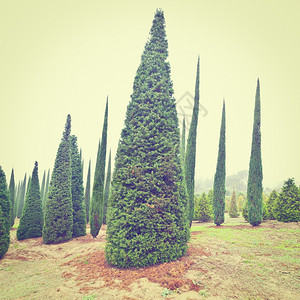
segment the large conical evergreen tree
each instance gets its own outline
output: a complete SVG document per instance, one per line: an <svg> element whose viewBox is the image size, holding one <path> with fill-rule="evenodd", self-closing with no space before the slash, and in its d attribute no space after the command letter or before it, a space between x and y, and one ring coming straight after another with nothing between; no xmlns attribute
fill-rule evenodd
<svg viewBox="0 0 300 300"><path fill-rule="evenodd" d="M180 135L172 83L170 76L170 66L167 60L168 54L164 15L161 10L157 9L150 32L150 38L146 44L134 81L131 100L127 108L125 126L122 131L116 156L107 219L107 229L106 258L108 263L120 267L140 267L178 259L186 253L189 236L189 224L186 214L186 202L183 177L180 159Z"/></svg>
<svg viewBox="0 0 300 300"><path fill-rule="evenodd" d="M17 236L18 240L24 240L22 239L42 237L43 221L42 200L41 199L40 188L38 174L38 163L36 162L33 170L31 179L23 211L17 232Z"/></svg>
<svg viewBox="0 0 300 300"><path fill-rule="evenodd" d="M25 173L24 179L21 186L20 196L18 204L17 213L17 218L20 218L22 214L24 204L25 200L26 190L26 180L27 182L26 176L27 176Z"/></svg>
<svg viewBox="0 0 300 300"><path fill-rule="evenodd" d="M105 183L104 195L103 208L103 224L106 224L107 210L109 195L110 191L111 175L111 150L109 154L109 159L108 163L107 172Z"/></svg>
<svg viewBox="0 0 300 300"><path fill-rule="evenodd" d="M87 176L87 178L85 192L85 200L86 217L87 223L89 223L89 216L90 200L90 186L91 168L91 161L90 159L89 164Z"/></svg>
<svg viewBox="0 0 300 300"><path fill-rule="evenodd" d="M70 139L71 149L71 157L72 179L72 192L73 214L73 237L77 237L86 235L86 213L84 203L84 191L82 177L82 166L80 154L78 153L77 138L75 135L71 135Z"/></svg>
<svg viewBox="0 0 300 300"><path fill-rule="evenodd" d="M225 101L223 101L222 119L221 124L219 142L218 158L217 163L216 172L214 178L214 185L213 190L214 196L213 201L214 219L214 223L218 226L224 222L225 204L225 188L226 170L225 161L226 157L225 144Z"/></svg>
<svg viewBox="0 0 300 300"><path fill-rule="evenodd" d="M10 207L9 192L7 186L6 176L0 165L0 257L1 259L8 250L10 241L10 227L11 229L10 222Z"/></svg>
<svg viewBox="0 0 300 300"><path fill-rule="evenodd" d="M12 169L11 174L9 186L9 195L11 211L10 212L10 226L12 227L14 225L15 217L14 210L15 192L15 186L14 173L14 169Z"/></svg>
<svg viewBox="0 0 300 300"><path fill-rule="evenodd" d="M71 116L68 115L63 135L57 153L48 193L45 205L45 213L43 233L43 237L44 243L48 244L66 241L72 239L73 223L73 211L71 187L71 157L70 142L71 120Z"/></svg>
<svg viewBox="0 0 300 300"><path fill-rule="evenodd" d="M104 189L105 165L106 159L107 137L108 112L108 101L107 99L106 106L102 134L101 144L99 143L96 166L95 171L93 189L91 202L90 209L90 219L89 217L90 225L90 229L91 233L94 238L98 235L100 229L103 221L103 211Z"/></svg>
<svg viewBox="0 0 300 300"><path fill-rule="evenodd" d="M185 178L187 190L188 202L188 207L189 211L188 215L191 225L194 215L194 190L195 182L194 184L195 173L196 151L197 125L198 127L199 103L199 58L198 56L195 90L194 104L192 117L188 136L186 149L185 162Z"/></svg>
<svg viewBox="0 0 300 300"><path fill-rule="evenodd" d="M251 155L250 159L248 180L247 193L248 219L250 224L254 226L258 225L262 222L263 212L263 202L262 195L263 189L262 185L263 175L262 169L261 150L261 114L260 91L260 84L258 79L257 81L257 86L255 100L254 119L252 140Z"/></svg>

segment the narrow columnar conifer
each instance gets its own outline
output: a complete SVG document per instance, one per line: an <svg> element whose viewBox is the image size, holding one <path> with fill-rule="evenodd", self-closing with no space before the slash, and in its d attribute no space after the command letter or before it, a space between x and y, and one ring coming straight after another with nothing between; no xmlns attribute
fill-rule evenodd
<svg viewBox="0 0 300 300"><path fill-rule="evenodd" d="M186 253L189 236L189 223L187 217L185 191L180 155L180 134L172 82L170 76L170 66L167 60L168 54L164 14L162 10L157 9L150 32L150 37L146 44L134 81L132 97L127 109L124 127L122 131L117 150L108 207L107 226L106 260L109 264L123 268L134 267L142 267L168 261L176 260Z"/></svg>
<svg viewBox="0 0 300 300"><path fill-rule="evenodd" d="M62 138L58 149L52 174L46 201L45 206L45 214L43 232L43 237L44 243L48 244L62 242L70 240L72 238L73 224L73 207L72 203L71 180L72 173L71 166L70 132L71 130L71 116L68 115Z"/></svg>
<svg viewBox="0 0 300 300"><path fill-rule="evenodd" d="M263 189L262 183L263 177L262 167L261 152L261 112L260 89L260 83L258 78L257 84L255 100L254 117L252 140L251 154L249 166L249 170L247 192L248 219L250 224L254 226L258 226L262 222L263 214L263 195L262 197Z"/></svg>
<svg viewBox="0 0 300 300"><path fill-rule="evenodd" d="M0 257L1 259L8 250L10 241L10 227L11 229L10 222L10 206L9 193L7 185L6 176L0 165Z"/></svg>
<svg viewBox="0 0 300 300"><path fill-rule="evenodd" d="M16 187L16 194L14 204L14 219L16 218L17 214L17 210L20 197L21 184L20 180L18 184Z"/></svg>
<svg viewBox="0 0 300 300"><path fill-rule="evenodd" d="M194 215L194 189L195 185L194 181L195 177L196 150L197 131L199 110L199 80L200 75L199 68L199 57L198 57L196 78L195 91L194 104L192 117L188 136L186 149L185 162L185 172L184 172L187 190L188 203L188 207L189 211L188 215L190 222L191 226Z"/></svg>
<svg viewBox="0 0 300 300"><path fill-rule="evenodd" d="M90 199L90 189L91 183L90 185L91 169L91 161L90 159L89 164L87 176L86 186L85 191L85 195L84 202L85 200L86 217L87 223L89 223L89 217Z"/></svg>
<svg viewBox="0 0 300 300"><path fill-rule="evenodd" d="M103 208L103 224L106 224L107 210L108 206L108 202L110 190L111 176L111 150L109 154L109 159L108 163L107 172L105 183L104 195Z"/></svg>
<svg viewBox="0 0 300 300"><path fill-rule="evenodd" d="M17 239L20 240L31 238L42 237L43 222L43 218L42 203L40 189L38 174L38 164L36 161L33 170L31 179L26 197L25 203L23 211L17 231Z"/></svg>
<svg viewBox="0 0 300 300"><path fill-rule="evenodd" d="M41 196L41 200L43 204L44 201L45 190L46 178L46 172L44 169L43 176L41 186L41 190L40 192Z"/></svg>
<svg viewBox="0 0 300 300"><path fill-rule="evenodd" d="M82 163L80 155L78 151L77 138L74 134L70 136L71 154L71 158L72 180L72 193L73 215L73 237L77 237L86 235L86 213L84 203L84 192L82 176Z"/></svg>
<svg viewBox="0 0 300 300"><path fill-rule="evenodd" d="M10 226L12 227L14 224L15 219L14 215L14 210L15 192L15 186L14 173L14 169L12 169L11 174L9 186L9 195L11 211L10 212Z"/></svg>
<svg viewBox="0 0 300 300"><path fill-rule="evenodd" d="M225 143L225 101L223 101L222 119L221 124L219 142L218 158L217 163L216 172L214 178L214 185L213 190L214 196L213 200L214 222L217 226L224 223L225 203L225 188L226 170L226 166L225 162L226 158Z"/></svg>
<svg viewBox="0 0 300 300"><path fill-rule="evenodd" d="M50 169L49 169L47 174L47 178L46 182L45 187L43 198L42 206L43 208L43 212L45 209L45 203L46 201L49 188L50 180Z"/></svg>
<svg viewBox="0 0 300 300"><path fill-rule="evenodd" d="M183 124L181 136L181 152L180 154L181 158L181 162L183 170L184 172L185 170L185 152L186 144L185 146L186 142L186 131L185 116L183 119Z"/></svg>
<svg viewBox="0 0 300 300"><path fill-rule="evenodd" d="M25 202L26 188L27 178L26 180L27 174L25 174L24 179L22 183L21 189L19 202L18 203L17 214L17 218L20 218L22 214L24 203Z"/></svg>
<svg viewBox="0 0 300 300"><path fill-rule="evenodd" d="M90 208L90 219L89 217L90 225L90 231L93 237L97 237L103 221L103 211L104 189L105 165L106 160L107 138L108 111L108 101L107 99L106 106L102 134L101 145L99 141L96 166L95 169L94 182L93 187L92 198Z"/></svg>

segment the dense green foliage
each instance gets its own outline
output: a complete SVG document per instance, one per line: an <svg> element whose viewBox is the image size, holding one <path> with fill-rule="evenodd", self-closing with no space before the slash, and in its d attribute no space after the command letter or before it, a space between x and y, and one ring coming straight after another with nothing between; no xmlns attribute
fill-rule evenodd
<svg viewBox="0 0 300 300"><path fill-rule="evenodd" d="M24 204L25 200L26 190L26 186L27 178L26 180L27 175L25 173L24 180L23 179L20 192L20 196L18 200L17 214L17 218L20 218L22 214Z"/></svg>
<svg viewBox="0 0 300 300"><path fill-rule="evenodd" d="M185 177L187 191L188 205L187 204L188 210L188 217L191 223L193 219L194 213L194 192L195 182L194 184L195 176L196 149L197 132L199 109L199 59L198 57L196 78L195 91L194 104L192 117L188 136L186 149L185 162L185 169L184 173Z"/></svg>
<svg viewBox="0 0 300 300"><path fill-rule="evenodd" d="M47 174L47 178L45 186L44 193L42 200L42 202L43 212L45 209L45 203L46 201L49 188L50 180L50 169L49 169Z"/></svg>
<svg viewBox="0 0 300 300"><path fill-rule="evenodd" d="M276 190L273 190L270 194L266 203L268 215L268 219L270 220L274 220L276 219L273 213L273 210L276 198L278 197Z"/></svg>
<svg viewBox="0 0 300 300"><path fill-rule="evenodd" d="M221 124L219 142L218 158L217 163L216 172L214 178L214 183L213 190L214 194L213 205L214 219L214 223L218 226L224 222L225 204L225 195L226 191L225 190L226 168L225 162L226 158L225 143L225 133L226 129L225 120L225 101L223 101L222 119Z"/></svg>
<svg viewBox="0 0 300 300"><path fill-rule="evenodd" d="M62 242L72 239L73 221L71 183L71 153L70 146L71 116L68 115L63 135L57 153L48 193L45 205L45 213L43 233L43 237L44 243L48 244Z"/></svg>
<svg viewBox="0 0 300 300"><path fill-rule="evenodd" d="M15 217L14 209L15 193L15 186L14 173L14 169L12 169L11 174L9 186L9 195L11 211L10 212L10 226L12 227L14 225Z"/></svg>
<svg viewBox="0 0 300 300"><path fill-rule="evenodd" d="M40 188L38 174L38 163L36 162L33 170L31 179L27 194L23 211L17 231L17 239L20 240L31 238L42 237L43 221L42 201L41 199Z"/></svg>
<svg viewBox="0 0 300 300"><path fill-rule="evenodd" d="M256 226L260 224L262 220L263 216L263 203L262 194L263 190L262 183L263 177L261 155L261 114L260 91L260 84L258 79L255 100L254 117L253 130L252 141L251 154L249 166L249 170L247 192L248 218L250 225Z"/></svg>
<svg viewBox="0 0 300 300"><path fill-rule="evenodd" d="M107 220L107 209L109 196L110 192L111 176L111 150L109 154L109 159L108 163L107 172L105 183L104 195L103 208L103 224L105 224L107 223L106 218Z"/></svg>
<svg viewBox="0 0 300 300"><path fill-rule="evenodd" d="M94 179L93 189L91 202L90 209L90 219L89 217L90 225L90 231L94 239L98 234L100 229L103 221L103 211L104 189L105 165L106 160L107 138L108 114L108 102L107 100L106 105L104 120L103 124L101 144L99 143Z"/></svg>
<svg viewBox="0 0 300 300"><path fill-rule="evenodd" d="M237 207L236 195L235 191L233 191L232 196L230 201L229 210L229 215L231 218L235 218L239 217L239 215Z"/></svg>
<svg viewBox="0 0 300 300"><path fill-rule="evenodd" d="M11 211L10 207L9 192L7 186L6 176L0 165L0 258L2 258L7 251L9 247L10 239L10 227L11 229L10 222L11 222L10 217L10 211Z"/></svg>
<svg viewBox="0 0 300 300"><path fill-rule="evenodd" d="M41 197L42 205L44 211L44 203L43 205L44 201L45 189L46 181L45 183L46 179L46 171L43 172L43 176L42 180L40 193Z"/></svg>
<svg viewBox="0 0 300 300"><path fill-rule="evenodd" d="M183 119L183 124L181 136L181 150L180 154L182 167L183 171L185 170L185 152L186 144L185 146L186 142L186 131L185 116Z"/></svg>
<svg viewBox="0 0 300 300"><path fill-rule="evenodd" d="M277 220L283 222L296 222L300 221L300 189L296 185L293 178L289 178L284 184L278 196L275 200L274 206L272 211L276 219Z"/></svg>
<svg viewBox="0 0 300 300"><path fill-rule="evenodd" d="M80 155L78 150L77 139L76 135L70 135L71 158L72 180L71 189L72 193L73 215L73 237L77 237L86 235L86 213L84 203L84 192L82 176L82 164Z"/></svg>
<svg viewBox="0 0 300 300"><path fill-rule="evenodd" d="M206 193L204 191L201 196L195 196L195 205L194 216L194 220L201 222L205 222L209 221L213 219L213 209L211 201L208 195L204 194Z"/></svg>
<svg viewBox="0 0 300 300"><path fill-rule="evenodd" d="M120 267L140 267L178 259L186 253L189 236L189 224L186 213L186 202L183 177L180 158L180 136L177 113L170 74L170 66L167 60L168 54L164 15L161 10L157 9L150 32L150 37L146 44L133 84L133 93L126 112L125 126L122 132L117 151L108 208L107 241L105 250L107 263Z"/></svg>
<svg viewBox="0 0 300 300"><path fill-rule="evenodd" d="M86 213L86 220L88 224L89 222L89 217L90 199L90 186L91 168L91 161L89 161L89 165L88 169L86 185L85 192L85 197L84 197Z"/></svg>

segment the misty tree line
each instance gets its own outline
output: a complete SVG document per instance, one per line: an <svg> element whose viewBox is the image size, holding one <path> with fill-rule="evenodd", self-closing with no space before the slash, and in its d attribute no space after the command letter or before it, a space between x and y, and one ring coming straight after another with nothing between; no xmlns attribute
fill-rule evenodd
<svg viewBox="0 0 300 300"><path fill-rule="evenodd" d="M85 190L83 186L82 159L77 146L77 137L71 133L71 116L68 114L62 137L57 152L51 177L44 173L41 188L38 177L38 163L35 162L32 174L26 186L26 176L16 189L14 183L10 184L8 189L4 172L0 167L0 257L4 255L9 245L9 234L15 214L20 217L17 238L43 237L44 243L49 244L67 241L75 237L86 235L86 224L90 223L90 234L96 238L103 223L107 223L105 253L107 262L111 265L124 268L145 266L175 260L185 255L190 235L190 226L195 218L199 220L208 212L216 225L220 226L224 221L226 206L226 151L225 147L226 129L225 100L223 101L217 162L212 191L195 199L195 176L196 142L199 110L200 62L198 56L196 77L194 105L190 129L186 140L185 126L180 134L170 67L168 60L168 44L166 36L164 15L162 10L157 10L152 25L133 84L133 91L127 110L115 158L114 171L111 175L111 154L110 154L106 173L108 109L108 99L105 109L101 140L99 141L93 185L91 187L90 161ZM251 153L247 186L247 198L246 203L247 219L251 225L258 226L263 220L263 202L260 121L260 84L258 79L256 91ZM294 221L299 221L299 189L295 190L293 180L286 186L293 189L295 197L286 198L282 193L275 197L273 214L277 215L280 208L286 207L284 214L295 216ZM236 215L238 205L234 203L235 195L228 209L231 215Z"/></svg>

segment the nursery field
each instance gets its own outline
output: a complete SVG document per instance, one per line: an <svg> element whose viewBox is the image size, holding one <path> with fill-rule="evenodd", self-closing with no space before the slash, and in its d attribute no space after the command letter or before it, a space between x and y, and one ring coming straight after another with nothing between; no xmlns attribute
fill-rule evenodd
<svg viewBox="0 0 300 300"><path fill-rule="evenodd" d="M90 234L61 244L44 245L41 238L17 241L15 227L11 232L11 242L9 250L0 262L0 299L162 299L300 299L300 227L298 223L282 223L275 221L265 221L258 227L254 227L244 222L243 218L231 219L226 215L226 222L223 226L215 227L213 223L193 223L189 249L186 256L177 261L146 268L124 270L110 267L106 264L104 252L105 242L105 227L101 229L100 234L94 240Z"/></svg>

